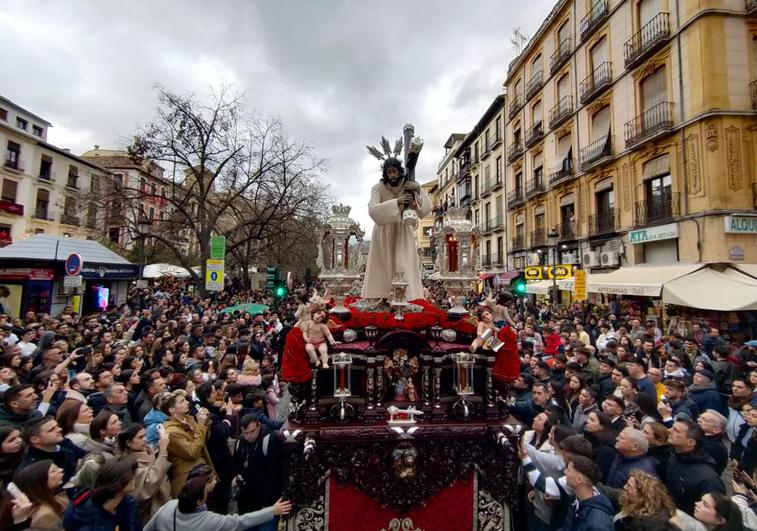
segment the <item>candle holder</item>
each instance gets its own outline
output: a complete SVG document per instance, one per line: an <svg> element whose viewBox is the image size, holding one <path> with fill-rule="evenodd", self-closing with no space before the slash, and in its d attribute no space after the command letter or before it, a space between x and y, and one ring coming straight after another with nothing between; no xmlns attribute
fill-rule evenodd
<svg viewBox="0 0 757 531"><path fill-rule="evenodd" d="M403 272L397 272L392 281L392 299L390 303L395 312L394 317L397 320L404 320L403 316L404 310L407 306L406 295L408 284L407 280L405 280Z"/></svg>
<svg viewBox="0 0 757 531"><path fill-rule="evenodd" d="M443 327L437 325L433 325L429 330L430 336L435 342L435 350L439 350L440 346L439 344L442 337Z"/></svg>
<svg viewBox="0 0 757 531"><path fill-rule="evenodd" d="M379 330L376 326L370 325L364 328L364 332L367 339L369 343L369 349L373 349L375 345L375 341L379 334Z"/></svg>
<svg viewBox="0 0 757 531"><path fill-rule="evenodd" d="M473 381L473 369L476 359L474 355L470 353L461 352L453 355L454 371L455 369L454 386L455 390L459 398L453 406L453 411L455 415L464 420L470 420L475 406L466 398L474 394Z"/></svg>
<svg viewBox="0 0 757 531"><path fill-rule="evenodd" d="M337 403L333 405L330 411L332 418L339 422L346 422L354 416L354 407L345 400L352 395L351 390L351 367L353 362L351 353L337 353L332 356L332 361L334 376L334 397L338 399Z"/></svg>

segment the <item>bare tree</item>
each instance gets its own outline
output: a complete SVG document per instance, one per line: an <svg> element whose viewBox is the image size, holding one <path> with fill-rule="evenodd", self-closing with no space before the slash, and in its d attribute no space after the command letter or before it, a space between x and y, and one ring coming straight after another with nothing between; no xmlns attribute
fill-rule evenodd
<svg viewBox="0 0 757 531"><path fill-rule="evenodd" d="M164 200L168 202L169 217L159 221L145 219L143 200L159 197L149 189L129 189L128 185L114 188L110 202L114 209L137 209L136 215L129 216L119 213L120 219L132 225L130 229L137 239L147 239L161 254L172 253L180 264L189 270L199 290L203 292L206 261L210 255L210 237L216 233L228 236L227 252L235 256L269 237L280 235L289 224L321 198L318 177L324 162L317 159L308 145L290 140L280 122L246 113L241 97L226 88L212 96L210 103L201 102L191 95L180 95L158 86L158 108L155 118L138 130L129 143L128 151L135 163L156 163L165 169L170 188ZM199 274L190 268L200 265Z"/></svg>

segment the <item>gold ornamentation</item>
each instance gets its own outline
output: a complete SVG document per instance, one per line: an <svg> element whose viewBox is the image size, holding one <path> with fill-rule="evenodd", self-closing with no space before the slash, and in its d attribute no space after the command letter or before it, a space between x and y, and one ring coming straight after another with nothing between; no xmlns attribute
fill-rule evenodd
<svg viewBox="0 0 757 531"><path fill-rule="evenodd" d="M592 117L602 110L604 108L610 105L611 101L611 94L607 93L595 100L587 107L587 113L589 117Z"/></svg>
<svg viewBox="0 0 757 531"><path fill-rule="evenodd" d="M729 189L736 192L742 188L741 169L741 158L740 133L738 129L732 125L725 130L727 158L727 177Z"/></svg>
<svg viewBox="0 0 757 531"><path fill-rule="evenodd" d="M713 152L717 150L719 146L718 137L718 132L716 124L714 120L707 120L705 127L705 134L706 146L708 151Z"/></svg>
<svg viewBox="0 0 757 531"><path fill-rule="evenodd" d="M416 528L411 518L407 517L402 518L393 518L389 523L388 528L382 528L381 531L424 531L420 528Z"/></svg>
<svg viewBox="0 0 757 531"><path fill-rule="evenodd" d="M699 149L698 134L692 133L685 138L685 146L687 159L686 166L686 171L688 175L689 183L689 194L693 196L700 195L703 191L703 185L699 165Z"/></svg>
<svg viewBox="0 0 757 531"><path fill-rule="evenodd" d="M637 81L642 80L655 72L659 67L666 65L668 59L670 55L670 49L668 46L667 48L645 62L633 73L633 78Z"/></svg>
<svg viewBox="0 0 757 531"><path fill-rule="evenodd" d="M623 192L623 202L625 211L629 211L631 206L631 188L630 179L629 164L624 162L622 170L623 174L622 182Z"/></svg>

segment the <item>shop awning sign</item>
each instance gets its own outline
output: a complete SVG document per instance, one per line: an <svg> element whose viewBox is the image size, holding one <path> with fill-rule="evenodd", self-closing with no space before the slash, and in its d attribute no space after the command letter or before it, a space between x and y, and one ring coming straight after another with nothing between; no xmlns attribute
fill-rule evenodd
<svg viewBox="0 0 757 531"><path fill-rule="evenodd" d="M639 244L669 239L678 238L678 223L673 223L664 225L637 230L629 231L628 235L629 243L632 244Z"/></svg>

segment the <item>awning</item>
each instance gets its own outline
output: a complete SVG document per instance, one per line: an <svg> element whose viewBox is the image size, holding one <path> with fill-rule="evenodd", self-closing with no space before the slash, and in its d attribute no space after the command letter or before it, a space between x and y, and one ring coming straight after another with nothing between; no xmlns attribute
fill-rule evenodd
<svg viewBox="0 0 757 531"><path fill-rule="evenodd" d="M171 264L163 263L146 265L143 270L143 278L159 278L164 277L185 278L189 278L191 275L185 268Z"/></svg>
<svg viewBox="0 0 757 531"><path fill-rule="evenodd" d="M496 275L493 273L484 273L479 275L478 280L480 281L488 279L493 277Z"/></svg>
<svg viewBox="0 0 757 531"><path fill-rule="evenodd" d="M666 283L662 292L662 300L666 303L707 310L730 311L757 310L757 279L751 277L742 273L736 269L728 267L722 272L709 267L705 267Z"/></svg>
<svg viewBox="0 0 757 531"><path fill-rule="evenodd" d="M732 267L736 269L753 277L757 278L757 264L731 264L731 268Z"/></svg>
<svg viewBox="0 0 757 531"><path fill-rule="evenodd" d="M575 291L574 286L576 280L572 277L573 278L559 280L557 281L558 289L562 291ZM587 277L588 279L588 274Z"/></svg>
<svg viewBox="0 0 757 531"><path fill-rule="evenodd" d="M526 293L532 294L543 295L549 295L550 291L552 288L553 284L552 280L540 280L542 281L528 282L526 285Z"/></svg>
<svg viewBox="0 0 757 531"><path fill-rule="evenodd" d="M608 273L594 273L587 275L587 291L596 293L643 296L660 297L663 285L671 281L705 267L701 264L642 265L623 267Z"/></svg>

